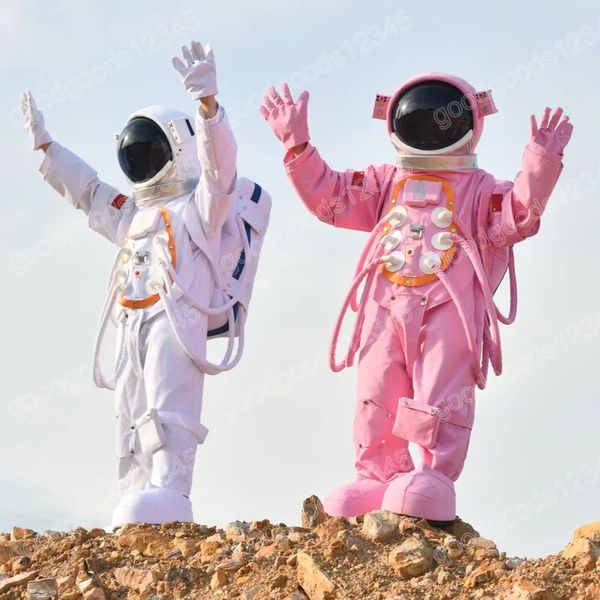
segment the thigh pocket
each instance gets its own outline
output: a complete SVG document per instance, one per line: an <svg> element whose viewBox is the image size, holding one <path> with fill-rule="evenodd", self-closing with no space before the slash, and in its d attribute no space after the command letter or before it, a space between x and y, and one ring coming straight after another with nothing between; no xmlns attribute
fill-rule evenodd
<svg viewBox="0 0 600 600"><path fill-rule="evenodd" d="M428 449L433 448L436 442L441 419L440 420L439 412L436 408L410 398L402 397L399 402L395 420L392 430L395 435L410 442L413 442L424 448Z"/></svg>
<svg viewBox="0 0 600 600"><path fill-rule="evenodd" d="M142 453L153 453L164 446L165 440L165 435L163 426L155 409L151 409L144 414L137 424L140 444Z"/></svg>

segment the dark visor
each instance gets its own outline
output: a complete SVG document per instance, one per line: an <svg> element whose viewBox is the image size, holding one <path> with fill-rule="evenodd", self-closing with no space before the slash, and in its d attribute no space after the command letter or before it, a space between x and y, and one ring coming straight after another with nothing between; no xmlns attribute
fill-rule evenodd
<svg viewBox="0 0 600 600"><path fill-rule="evenodd" d="M412 148L429 151L443 150L462 139L473 127L473 116L469 100L459 89L448 83L431 81L416 84L403 92L392 110L392 124L393 130L401 141Z"/></svg>
<svg viewBox="0 0 600 600"><path fill-rule="evenodd" d="M145 117L135 117L128 122L119 137L118 156L119 163L126 176L135 183L140 183L148 180L161 170L167 162L173 159L171 147L165 134L157 123Z"/></svg>

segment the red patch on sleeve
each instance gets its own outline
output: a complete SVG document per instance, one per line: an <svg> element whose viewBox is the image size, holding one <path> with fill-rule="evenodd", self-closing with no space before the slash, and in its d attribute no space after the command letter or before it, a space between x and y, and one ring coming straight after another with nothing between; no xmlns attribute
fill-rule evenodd
<svg viewBox="0 0 600 600"><path fill-rule="evenodd" d="M358 171L353 173L351 183L352 186L362 186L364 183L364 172L360 171Z"/></svg>
<svg viewBox="0 0 600 600"><path fill-rule="evenodd" d="M127 195L120 194L115 198L111 204L111 206L117 209L118 210L120 210L125 203L127 199Z"/></svg>
<svg viewBox="0 0 600 600"><path fill-rule="evenodd" d="M491 208L492 212L500 212L502 209L502 205L503 195L501 194L492 194Z"/></svg>

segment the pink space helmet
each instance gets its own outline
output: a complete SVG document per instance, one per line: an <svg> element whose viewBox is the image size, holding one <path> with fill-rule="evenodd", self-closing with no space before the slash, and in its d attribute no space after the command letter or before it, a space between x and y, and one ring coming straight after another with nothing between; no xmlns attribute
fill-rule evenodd
<svg viewBox="0 0 600 600"><path fill-rule="evenodd" d="M432 72L415 77L407 81L391 96L380 94L376 96L373 112L373 118L386 120L389 134L393 144L399 153L405 155L425 155L473 154L482 132L484 117L497 112L490 90L478 91L461 78L442 73Z"/></svg>

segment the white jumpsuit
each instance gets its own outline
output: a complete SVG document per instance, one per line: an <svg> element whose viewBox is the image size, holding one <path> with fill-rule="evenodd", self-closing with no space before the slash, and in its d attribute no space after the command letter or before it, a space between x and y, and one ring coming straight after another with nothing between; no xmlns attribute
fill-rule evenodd
<svg viewBox="0 0 600 600"><path fill-rule="evenodd" d="M112 526L134 521L157 522L193 520L189 498L196 446L204 441L207 429L200 423L204 374L190 357L174 334L161 300L148 308L126 308L120 305L112 315L119 325L114 385L116 394L117 444L121 500L113 515ZM210 306L215 282L208 261L191 239L184 220L184 209L191 192L153 198L141 204L100 180L93 169L68 150L53 141L48 148L40 170L47 182L76 207L88 215L90 227L119 246L130 243L134 251L139 245L151 247L154 236L165 233L160 214L161 207L167 208L174 237L178 280L183 281L194 300L204 306ZM193 197L208 245L217 255L222 227L232 203L236 185L236 144L223 109L221 106L216 116L208 120L196 113L196 143L202 172ZM178 334L198 358L206 357L207 316L187 305L181 297L178 301ZM133 263L127 266L128 290L139 283L140 274Z"/></svg>

